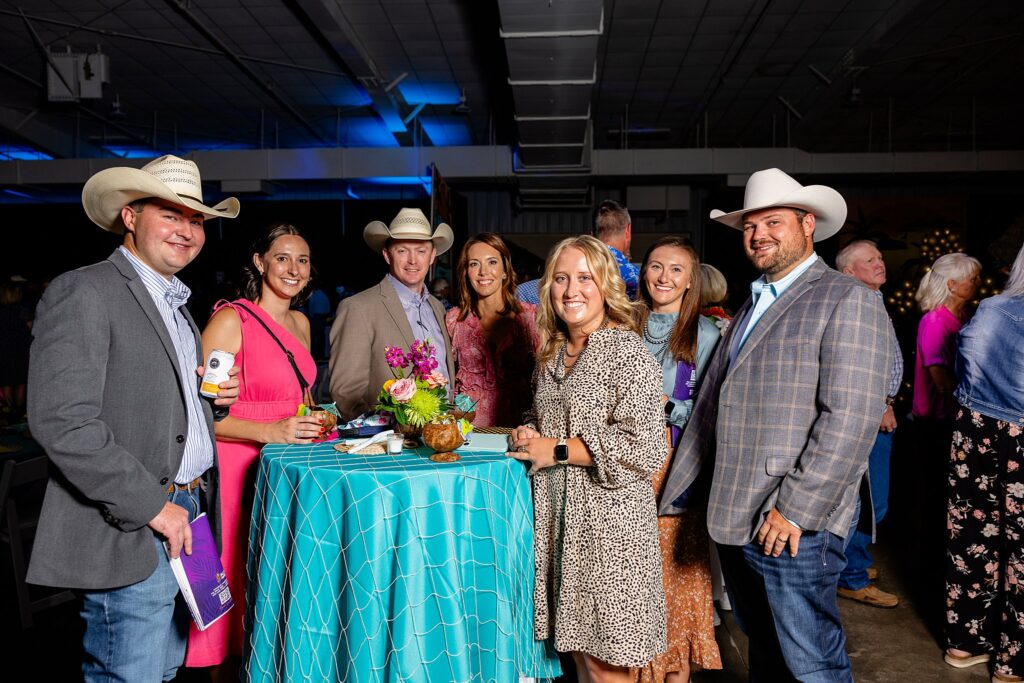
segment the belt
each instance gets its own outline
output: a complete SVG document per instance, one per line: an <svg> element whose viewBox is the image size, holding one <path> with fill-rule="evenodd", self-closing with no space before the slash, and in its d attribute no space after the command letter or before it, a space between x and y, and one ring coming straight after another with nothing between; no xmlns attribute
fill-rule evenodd
<svg viewBox="0 0 1024 683"><path fill-rule="evenodd" d="M201 477L197 477L197 478L188 483L180 484L176 482L168 485L166 491L169 494L173 493L177 490L190 492L201 486Z"/></svg>

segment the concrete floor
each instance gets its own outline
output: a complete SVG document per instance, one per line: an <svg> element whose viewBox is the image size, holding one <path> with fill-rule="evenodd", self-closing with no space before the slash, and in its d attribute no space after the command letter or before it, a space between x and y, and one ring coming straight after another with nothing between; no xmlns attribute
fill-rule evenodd
<svg viewBox="0 0 1024 683"><path fill-rule="evenodd" d="M857 683L928 682L977 683L989 680L989 673L984 665L958 671L942 662L941 623L944 601L940 570L943 560L942 540L920 530L941 529L941 522L921 523L921 507L911 499L897 497L888 517L881 527L880 543L872 548L881 574L879 586L902 597L899 607L888 610L869 607L846 600L839 600L848 638L848 647ZM16 620L6 547L0 550L0 648L11 672L32 670L32 680L57 681L80 681L81 627L74 602L62 605L37 616L34 627L23 631ZM725 668L721 671L696 673L694 683L737 683L747 680L746 639L729 612L722 612L723 624L716 630ZM894 457L893 490L915 491L913 464ZM202 671L181 670L176 683L206 683L208 676ZM3 676L3 680L20 680Z"/></svg>
<svg viewBox="0 0 1024 683"><path fill-rule="evenodd" d="M847 648L852 664L855 680L859 683L986 683L990 680L990 670L980 665L964 670L957 670L945 664L942 659L941 633L932 619L926 620L913 600L913 591L907 590L901 570L901 562L895 560L892 548L875 546L876 565L881 572L879 587L900 597L902 603L894 609L880 609L841 599L840 608L848 639ZM747 681L746 639L729 612L720 612L724 622L717 630L717 638L723 658L724 670L719 672L700 672L693 677L694 683L730 683Z"/></svg>
<svg viewBox="0 0 1024 683"><path fill-rule="evenodd" d="M931 627L922 617L905 586L891 547L876 547L876 564L881 572L880 586L904 599L896 609L886 610L865 606L842 599L840 605L848 637L848 649L858 683L930 682L979 683L990 680L988 672L982 665L966 670L954 670L941 660L941 648ZM26 632L18 628L7 588L11 584L5 582L2 597L2 648L14 670L25 670L30 664L34 680L71 681L78 679L81 631L73 604L64 605L39 615L35 626ZM716 630L723 657L724 670L698 673L693 677L694 683L739 683L747 679L746 656L746 639L729 612L722 612L723 624ZM201 672L183 670L176 680L180 683L203 683L207 678Z"/></svg>

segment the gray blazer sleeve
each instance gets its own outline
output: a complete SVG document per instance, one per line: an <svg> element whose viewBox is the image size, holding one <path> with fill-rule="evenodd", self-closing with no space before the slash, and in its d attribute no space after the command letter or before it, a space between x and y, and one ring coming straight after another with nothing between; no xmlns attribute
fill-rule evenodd
<svg viewBox="0 0 1024 683"><path fill-rule="evenodd" d="M840 503L846 486L856 482L863 470L866 455L870 450L878 430L878 418L884 403L891 367L892 350L888 331L889 321L880 299L865 287L852 287L838 303L822 339L821 347L818 404L818 415L797 466L783 478L776 505L779 512L805 529L824 529L829 516Z"/></svg>
<svg viewBox="0 0 1024 683"><path fill-rule="evenodd" d="M28 411L32 433L46 451L53 465L81 495L109 512L109 520L127 532L143 527L158 514L167 500L164 488L139 459L116 442L112 428L100 418L105 393L119 391L117 386L105 386L110 355L110 311L105 303L106 295L96 290L91 280L72 273L54 280L39 305L33 331L34 339L30 357Z"/></svg>

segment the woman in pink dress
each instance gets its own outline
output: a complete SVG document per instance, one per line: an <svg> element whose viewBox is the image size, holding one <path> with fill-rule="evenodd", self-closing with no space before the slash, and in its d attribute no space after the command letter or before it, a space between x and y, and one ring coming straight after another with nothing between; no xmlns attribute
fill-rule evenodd
<svg viewBox="0 0 1024 683"><path fill-rule="evenodd" d="M244 641L243 624L249 530L259 451L264 443L309 443L321 433L319 419L311 416L295 417L297 407L304 399L298 376L281 345L290 352L306 383L312 385L317 369L309 350L310 330L308 318L291 308L302 303L311 290L310 248L294 225L276 224L254 243L240 300L219 303L201 338L205 350L217 349L235 353L235 364L241 368L239 397L227 417L215 424L219 478L222 547L221 558L235 605L227 615L202 633L192 624L185 664L189 667L213 667L210 679L237 681Z"/></svg>
<svg viewBox="0 0 1024 683"><path fill-rule="evenodd" d="M533 398L531 384L537 345L536 306L516 300L515 294L516 280L508 247L500 237L492 233L480 233L469 240L461 250L456 267L455 284L459 305L448 312L445 318L456 366L454 391L468 395L477 403L474 425L480 427L511 427L521 423L524 411L531 407Z"/></svg>

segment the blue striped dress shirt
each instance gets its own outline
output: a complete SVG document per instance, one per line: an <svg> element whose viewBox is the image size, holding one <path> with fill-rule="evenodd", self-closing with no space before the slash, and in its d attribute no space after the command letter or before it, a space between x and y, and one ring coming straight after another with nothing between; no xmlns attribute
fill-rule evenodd
<svg viewBox="0 0 1024 683"><path fill-rule="evenodd" d="M196 367L201 364L192 328L180 309L187 301L191 293L190 289L176 277L166 279L122 246L120 250L132 265L142 280L163 320L176 352L181 377L187 385L182 389L186 399L188 426L183 459L175 478L175 483L184 484L197 478L214 465L214 451L198 391Z"/></svg>

